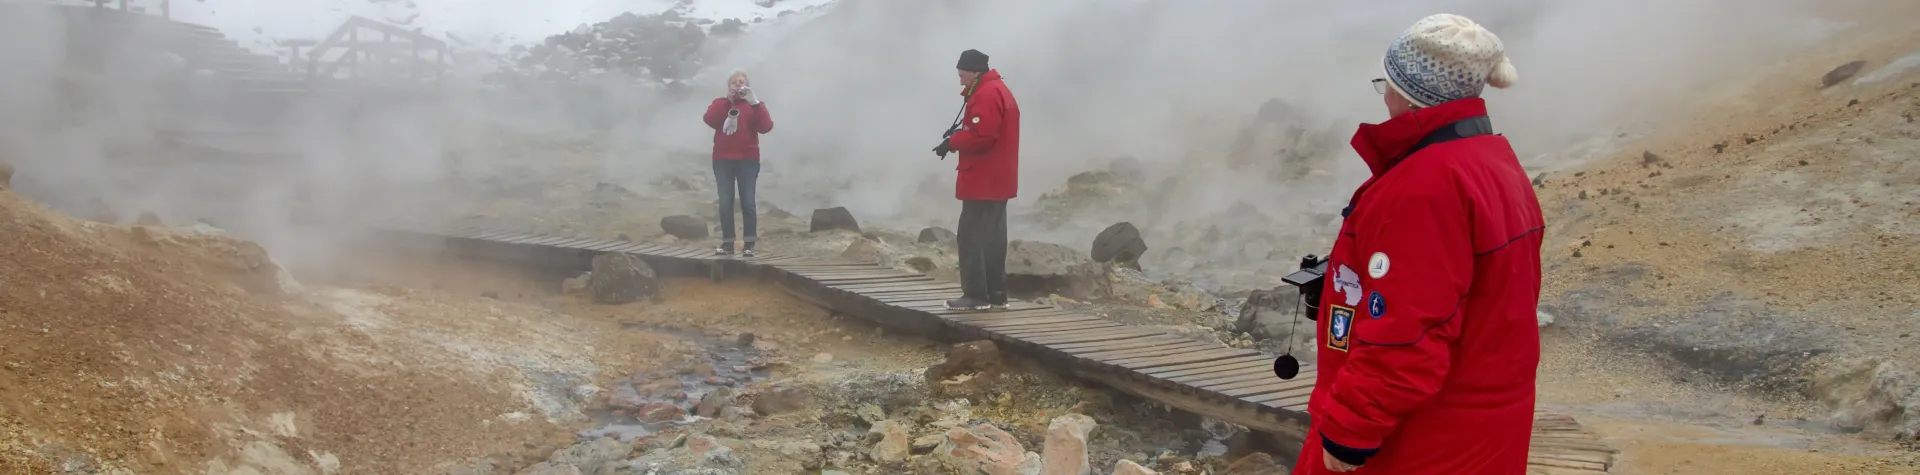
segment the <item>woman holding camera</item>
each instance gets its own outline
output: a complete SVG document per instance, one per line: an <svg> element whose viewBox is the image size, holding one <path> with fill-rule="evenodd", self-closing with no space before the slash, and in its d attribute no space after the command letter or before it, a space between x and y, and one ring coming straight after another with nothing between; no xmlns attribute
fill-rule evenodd
<svg viewBox="0 0 1920 475"><path fill-rule="evenodd" d="M758 135L769 133L774 124L763 102L759 101L750 86L747 74L743 71L735 71L728 78L726 95L714 100L704 115L704 122L714 129L713 168L720 199L718 204L722 233L721 243L715 250L716 255L732 255L735 236L733 212L737 197L742 218L742 254L747 257L754 257L756 238L756 210L755 197L760 155Z"/></svg>

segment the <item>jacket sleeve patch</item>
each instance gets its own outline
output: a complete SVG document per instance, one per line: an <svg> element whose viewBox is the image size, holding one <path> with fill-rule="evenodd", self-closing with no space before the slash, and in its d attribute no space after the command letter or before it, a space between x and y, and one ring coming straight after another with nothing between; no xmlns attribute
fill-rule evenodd
<svg viewBox="0 0 1920 475"><path fill-rule="evenodd" d="M1362 298L1362 289L1358 274L1345 264L1340 264L1335 272L1334 281L1334 291L1343 295L1346 307L1358 307Z"/></svg>
<svg viewBox="0 0 1920 475"><path fill-rule="evenodd" d="M1352 308L1338 305L1334 305L1330 307L1328 328L1326 338L1326 345L1332 349L1344 352L1348 351L1352 328L1354 312Z"/></svg>

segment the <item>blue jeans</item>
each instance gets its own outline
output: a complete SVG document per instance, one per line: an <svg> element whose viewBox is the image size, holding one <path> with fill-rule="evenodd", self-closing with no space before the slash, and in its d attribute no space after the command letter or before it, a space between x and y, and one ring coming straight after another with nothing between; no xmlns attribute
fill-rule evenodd
<svg viewBox="0 0 1920 475"><path fill-rule="evenodd" d="M734 226L734 211L737 190L740 213L743 219L742 240L746 248L752 248L756 240L756 185L760 167L759 160L713 160L713 166L719 197L719 217L722 230L722 244L730 247L736 236Z"/></svg>

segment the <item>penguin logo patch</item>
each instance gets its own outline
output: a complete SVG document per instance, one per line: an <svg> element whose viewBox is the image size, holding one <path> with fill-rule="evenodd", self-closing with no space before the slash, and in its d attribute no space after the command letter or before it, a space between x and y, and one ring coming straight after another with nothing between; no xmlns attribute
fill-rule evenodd
<svg viewBox="0 0 1920 475"><path fill-rule="evenodd" d="M1387 255L1382 252L1375 252L1370 259L1367 268L1368 275L1373 279L1379 279L1384 277L1388 273L1390 266L1390 261Z"/></svg>
<svg viewBox="0 0 1920 475"><path fill-rule="evenodd" d="M1326 343L1329 348L1344 352L1348 350L1351 327L1353 322L1354 310L1343 306L1335 305L1331 307L1327 333Z"/></svg>
<svg viewBox="0 0 1920 475"><path fill-rule="evenodd" d="M1372 291L1368 298L1368 308L1370 317L1374 319L1379 319L1386 313L1386 303L1382 294L1377 291Z"/></svg>

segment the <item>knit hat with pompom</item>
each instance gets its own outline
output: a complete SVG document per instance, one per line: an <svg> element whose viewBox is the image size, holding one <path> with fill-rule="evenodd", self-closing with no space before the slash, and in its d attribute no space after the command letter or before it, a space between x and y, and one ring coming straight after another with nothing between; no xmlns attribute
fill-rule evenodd
<svg viewBox="0 0 1920 475"><path fill-rule="evenodd" d="M1437 14L1422 19L1407 30L1389 47L1384 59L1385 76L1392 87L1416 106L1429 107L1455 100L1478 97L1487 84L1499 89L1509 87L1517 80L1517 71L1506 56L1502 41L1491 32L1467 18L1452 14Z"/></svg>

